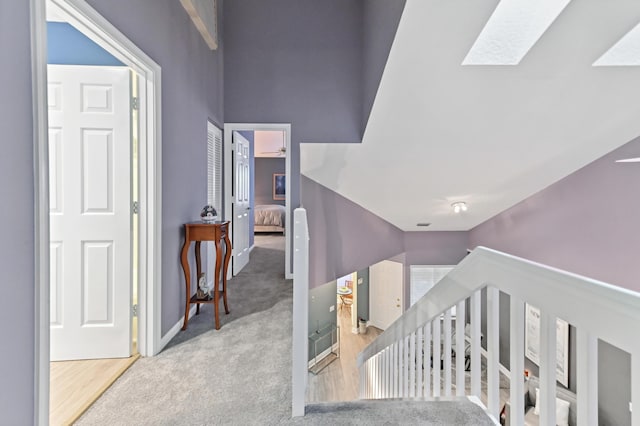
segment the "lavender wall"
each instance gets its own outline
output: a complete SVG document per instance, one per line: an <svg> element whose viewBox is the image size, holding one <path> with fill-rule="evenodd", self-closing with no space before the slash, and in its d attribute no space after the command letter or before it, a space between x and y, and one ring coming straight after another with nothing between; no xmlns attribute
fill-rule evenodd
<svg viewBox="0 0 640 426"><path fill-rule="evenodd" d="M34 192L31 75L29 1L0 2L0 49L3 59L0 68L0 81L11 83L4 85L0 105L0 134L2 138L3 155L0 155L0 195L3 207L0 211L0 269L2 273L2 282L0 286L0 320L5 326L0 329L0 339L3 343L3 348L0 352L0 424L33 424L34 381L34 306L32 302L35 288L34 263Z"/></svg>
<svg viewBox="0 0 640 426"><path fill-rule="evenodd" d="M223 41L221 37L218 51L211 52L179 2L172 0L89 0L88 2L162 67L162 157L163 188L162 225L162 332L163 336L184 314L184 277L178 260L183 238L183 223L198 219L199 211L206 202L207 159L206 154L207 118L222 128L223 118ZM223 1L217 1L221 11Z"/></svg>
<svg viewBox="0 0 640 426"><path fill-rule="evenodd" d="M326 0L321 2L312 0L233 0L224 3L225 41L225 118L227 122L276 123L292 123L291 151L292 159L291 194L292 208L299 206L299 142L359 142L361 138L361 94L362 50L361 29L362 9L360 0Z"/></svg>
<svg viewBox="0 0 640 426"><path fill-rule="evenodd" d="M315 287L399 254L404 251L404 234L401 230L347 199L302 175L301 182L302 203L307 210L309 226L310 248L310 258L314 260L310 266L310 287Z"/></svg>
<svg viewBox="0 0 640 426"><path fill-rule="evenodd" d="M364 0L363 5L363 74L362 78L363 92L362 127L364 133L388 57L404 8L407 0Z"/></svg>
<svg viewBox="0 0 640 426"><path fill-rule="evenodd" d="M285 173L285 158L256 158L255 177L256 190L255 197L256 204L274 204L285 205L285 200L273 200L273 173Z"/></svg>
<svg viewBox="0 0 640 426"><path fill-rule="evenodd" d="M473 229L470 233L470 246L483 245L637 291L640 291L640 264L637 257L640 252L640 200L637 195L640 191L640 166L636 164L615 164L616 159L635 157L640 153L640 137L592 163ZM630 418L627 403L630 399L630 358L628 354L600 341L599 350L599 373L600 421L609 424L630 424ZM509 345L507 336L501 339L501 359L508 364ZM508 324L508 306L501 303L502 324ZM575 359L575 344L569 350L571 362ZM572 379L570 388L576 386Z"/></svg>

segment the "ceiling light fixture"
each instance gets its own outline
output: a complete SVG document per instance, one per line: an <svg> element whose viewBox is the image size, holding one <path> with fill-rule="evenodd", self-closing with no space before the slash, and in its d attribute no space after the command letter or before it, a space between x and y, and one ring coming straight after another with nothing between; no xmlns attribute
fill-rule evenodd
<svg viewBox="0 0 640 426"><path fill-rule="evenodd" d="M420 227L427 227L431 225L431 223L417 223L417 226Z"/></svg>
<svg viewBox="0 0 640 426"><path fill-rule="evenodd" d="M453 209L455 213L466 212L468 209L466 202L465 202L459 201L461 202L455 202L451 204L451 206Z"/></svg>

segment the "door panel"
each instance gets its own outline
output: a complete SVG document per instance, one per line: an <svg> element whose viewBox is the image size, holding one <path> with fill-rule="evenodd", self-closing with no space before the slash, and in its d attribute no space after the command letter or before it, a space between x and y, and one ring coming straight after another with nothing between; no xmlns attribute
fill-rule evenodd
<svg viewBox="0 0 640 426"><path fill-rule="evenodd" d="M131 146L130 71L123 67L52 66L48 68L49 78L50 196L51 286L51 360L129 357L131 353Z"/></svg>
<svg viewBox="0 0 640 426"><path fill-rule="evenodd" d="M394 321L402 315L403 311L403 265L399 262L383 261L370 267L370 320L372 325L383 330L387 329Z"/></svg>
<svg viewBox="0 0 640 426"><path fill-rule="evenodd" d="M249 141L237 132L233 132L233 138L235 158L234 159L235 165L234 169L236 175L234 181L236 186L234 189L235 199L233 211L233 274L236 275L249 263L249 234L250 230L249 217L250 204L249 195L250 170L249 147Z"/></svg>

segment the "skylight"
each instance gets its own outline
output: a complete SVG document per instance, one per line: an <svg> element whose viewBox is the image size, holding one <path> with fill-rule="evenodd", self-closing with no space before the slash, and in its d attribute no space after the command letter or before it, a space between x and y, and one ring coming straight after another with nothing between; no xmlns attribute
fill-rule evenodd
<svg viewBox="0 0 640 426"><path fill-rule="evenodd" d="M640 66L640 23L622 38L610 49L601 56L593 65L596 66Z"/></svg>
<svg viewBox="0 0 640 426"><path fill-rule="evenodd" d="M571 0L501 0L465 58L461 65L517 65L561 13Z"/></svg>

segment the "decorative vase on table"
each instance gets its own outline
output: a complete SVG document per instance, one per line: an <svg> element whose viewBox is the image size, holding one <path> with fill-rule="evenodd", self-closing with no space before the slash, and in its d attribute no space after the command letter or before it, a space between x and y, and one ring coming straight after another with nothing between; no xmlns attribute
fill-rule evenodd
<svg viewBox="0 0 640 426"><path fill-rule="evenodd" d="M205 205L201 212L200 216L203 223L214 223L217 219L217 212L215 208L211 205Z"/></svg>

